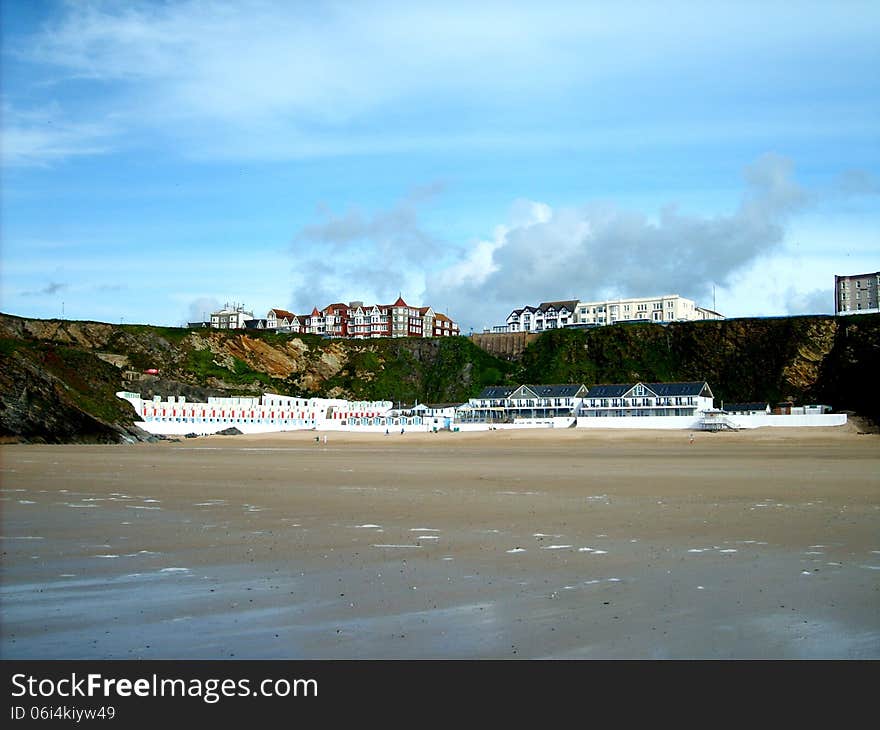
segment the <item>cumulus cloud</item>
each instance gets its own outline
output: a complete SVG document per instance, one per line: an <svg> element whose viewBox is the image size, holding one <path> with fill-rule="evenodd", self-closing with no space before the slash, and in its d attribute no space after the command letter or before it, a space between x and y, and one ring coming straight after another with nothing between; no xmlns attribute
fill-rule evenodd
<svg viewBox="0 0 880 730"><path fill-rule="evenodd" d="M295 235L292 250L297 262L294 275L299 279L291 300L299 312L310 312L313 306L321 307L346 297L360 299L366 303L394 301L399 294L415 305L423 289L426 268L438 260L439 252L444 249L443 242L426 230L420 221L420 209L431 202L444 188L443 183L435 182L412 190L388 209L370 212L353 208L337 214L326 208L319 211L322 221L304 227Z"/></svg>
<svg viewBox="0 0 880 730"><path fill-rule="evenodd" d="M429 281L426 296L429 300L454 291L455 310L475 328L502 322L512 307L568 298L591 299L676 293L706 302L714 284L726 285L732 274L779 247L784 238L786 222L792 214L810 204L811 196L794 180L791 160L768 154L745 169L746 186L739 206L732 214L703 217L684 214L673 204L661 210L655 218L611 204L594 203L578 207L553 209L542 203L519 201L511 215L514 223L498 228L492 240L479 242L460 260Z"/></svg>
<svg viewBox="0 0 880 730"><path fill-rule="evenodd" d="M594 299L676 293L709 305L713 286L727 286L734 275L781 248L790 216L812 205L816 198L795 181L792 161L769 153L744 169L745 188L734 212L712 216L689 215L670 204L653 217L606 202L555 209L543 202L519 200L512 205L508 221L495 227L491 236L463 246L448 245L424 229L420 221L421 208L433 199L411 193L388 209L367 213L353 209L337 215L324 210L321 221L301 228L294 241L299 279L291 300L304 311L349 296L390 302L401 292L409 302L445 309L467 329L501 323L513 307L560 299ZM816 306L820 298L791 294L789 308ZM432 256L442 249L452 256L438 265Z"/></svg>

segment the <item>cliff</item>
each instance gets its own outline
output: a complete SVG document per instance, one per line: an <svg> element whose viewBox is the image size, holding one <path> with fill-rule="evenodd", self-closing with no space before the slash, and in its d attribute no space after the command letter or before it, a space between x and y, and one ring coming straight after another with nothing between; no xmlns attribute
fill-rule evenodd
<svg viewBox="0 0 880 730"><path fill-rule="evenodd" d="M520 378L526 382L560 382L607 383L707 380L711 387L717 403L754 401L830 404L834 410L849 410L880 421L880 397L872 384L874 374L880 372L880 315L860 315L847 317L813 316L737 319L657 325L648 323L619 325L588 330L559 330L547 332L522 352Z"/></svg>
<svg viewBox="0 0 880 730"><path fill-rule="evenodd" d="M822 403L880 420L880 399L870 376L880 371L880 315L746 319L693 323L621 325L585 331L560 329L537 336L486 336L426 339L328 340L313 336L29 319L0 314L0 438L30 441L64 442L81 441L116 442L146 437L134 424L135 414L114 392L128 389L145 395L183 395L197 401L211 395L257 395L265 391L294 395L432 402L464 401L488 385L524 382L538 383L708 380L718 401L758 400Z"/></svg>
<svg viewBox="0 0 880 730"><path fill-rule="evenodd" d="M294 395L432 402L463 401L487 385L502 383L514 372L516 366L486 353L464 338L349 340L328 340L315 336L294 336L263 332L228 331L33 319L0 314L0 438L30 441L63 442L117 442L146 436L133 425L136 416L130 406L115 396L118 390L131 390L145 395L184 395L189 400L201 400L210 395L258 395L266 391ZM158 375L145 374L145 370L158 370Z"/></svg>

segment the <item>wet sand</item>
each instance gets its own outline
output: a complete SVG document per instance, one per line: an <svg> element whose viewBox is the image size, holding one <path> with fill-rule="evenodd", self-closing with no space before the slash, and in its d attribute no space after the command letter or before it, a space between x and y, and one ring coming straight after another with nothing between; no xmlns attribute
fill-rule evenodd
<svg viewBox="0 0 880 730"><path fill-rule="evenodd" d="M772 429L724 434L688 433L551 431L369 435L328 434L328 445L314 443L314 433L221 437L125 446L0 445L2 572L0 576L0 657L23 658L880 658L880 435L860 435L850 426L837 429Z"/></svg>

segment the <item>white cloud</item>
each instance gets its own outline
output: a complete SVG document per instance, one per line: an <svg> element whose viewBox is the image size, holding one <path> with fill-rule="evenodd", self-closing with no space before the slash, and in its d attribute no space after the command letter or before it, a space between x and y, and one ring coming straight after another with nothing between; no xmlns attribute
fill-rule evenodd
<svg viewBox="0 0 880 730"><path fill-rule="evenodd" d="M868 43L870 5L853 3L844 14L820 2L803 8L795 17L785 7L732 5L704 8L696 15L690 3L439 3L365 2L361 3L207 2L196 0L166 3L98 1L68 4L32 38L18 39L11 53L46 70L48 83L60 88L65 80L76 80L87 102L68 102L68 107L91 108L93 116L77 130L80 147L38 137L35 128L18 131L15 145L30 150L30 159L102 152L106 147L90 132L110 114L131 131L157 131L189 156L262 159L500 144L592 144L598 136L634 141L644 134L625 119L610 119L591 106L622 88L641 88L646 76L670 90L680 78L697 84L697 69L704 69L706 89L716 88L713 72L760 49L763 64L778 60L777 71L799 50L813 57L816 29L827 44L839 40L859 49ZM561 129L551 128L553 113L576 98L594 130L587 134L580 123ZM679 141L689 114L651 121ZM793 119L776 120L779 128L791 127ZM716 130L717 120L699 131ZM539 124L515 122L524 116Z"/></svg>
<svg viewBox="0 0 880 730"><path fill-rule="evenodd" d="M44 166L73 157L103 154L111 148L111 140L114 134L112 126L104 122L80 122L70 121L58 105L25 111L4 104L3 113L3 124L0 130L0 147L4 164L11 166Z"/></svg>
<svg viewBox="0 0 880 730"><path fill-rule="evenodd" d="M607 203L552 210L543 204L520 202L511 216L515 222L499 228L493 242L478 242L462 259L430 279L426 298L438 298L448 287L458 284L453 301L458 312L471 314L467 326L479 327L501 322L512 307L566 298L597 299L618 296L647 296L677 292L706 304L714 285L729 285L734 275L782 246L789 217L810 203L810 195L794 181L791 161L768 154L745 169L746 187L739 206L731 215L700 216L686 215L672 205L661 210L656 219Z"/></svg>

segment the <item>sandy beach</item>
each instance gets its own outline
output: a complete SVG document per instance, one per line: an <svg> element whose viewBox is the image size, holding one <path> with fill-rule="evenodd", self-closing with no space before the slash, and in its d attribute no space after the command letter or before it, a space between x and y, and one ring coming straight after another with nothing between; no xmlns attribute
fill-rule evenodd
<svg viewBox="0 0 880 730"><path fill-rule="evenodd" d="M847 428L773 429L719 434L668 432L554 430L507 432L369 435L329 433L326 446L310 432L194 439L124 446L1 445L2 564L0 653L5 658L600 658L880 658L880 437Z"/></svg>

